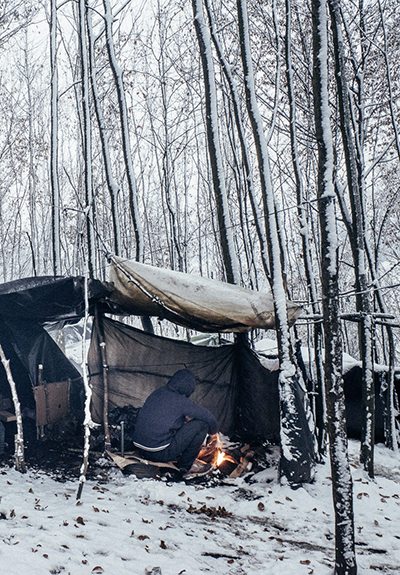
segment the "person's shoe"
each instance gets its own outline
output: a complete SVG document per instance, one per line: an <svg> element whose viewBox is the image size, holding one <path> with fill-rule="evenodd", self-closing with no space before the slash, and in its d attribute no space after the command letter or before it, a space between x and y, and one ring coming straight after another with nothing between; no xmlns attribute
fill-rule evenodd
<svg viewBox="0 0 400 575"><path fill-rule="evenodd" d="M195 460L190 470L186 473L184 473L182 477L187 480L206 475L212 470L213 466L209 463L205 463L199 460Z"/></svg>

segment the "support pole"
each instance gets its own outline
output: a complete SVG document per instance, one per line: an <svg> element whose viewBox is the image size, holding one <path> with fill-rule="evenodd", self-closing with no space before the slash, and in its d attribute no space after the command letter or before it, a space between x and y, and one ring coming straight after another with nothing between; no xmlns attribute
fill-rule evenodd
<svg viewBox="0 0 400 575"><path fill-rule="evenodd" d="M85 280L85 313L83 330L82 353L82 358L83 378L86 398L85 401L84 438L84 447L83 460L80 471L79 485L76 497L77 501L81 498L83 487L86 480L86 475L89 462L90 433L91 429L95 425L92 420L90 410L92 394L92 390L90 385L87 371L86 344L86 334L89 315L88 284L88 279L86 275Z"/></svg>
<svg viewBox="0 0 400 575"><path fill-rule="evenodd" d="M108 373L108 368L107 359L105 338L104 333L104 328L101 314L99 314L96 307L95 314L96 320L98 324L99 329L100 347L102 363L103 387L103 420L105 440L105 451L110 450L111 446L108 415L109 396Z"/></svg>
<svg viewBox="0 0 400 575"><path fill-rule="evenodd" d="M0 357L7 375L7 379L11 389L15 412L17 425L17 433L15 437L15 468L22 473L26 473L26 468L24 456L24 448L23 431L21 410L15 382L14 382L10 367L10 362L5 355L2 347L0 344Z"/></svg>

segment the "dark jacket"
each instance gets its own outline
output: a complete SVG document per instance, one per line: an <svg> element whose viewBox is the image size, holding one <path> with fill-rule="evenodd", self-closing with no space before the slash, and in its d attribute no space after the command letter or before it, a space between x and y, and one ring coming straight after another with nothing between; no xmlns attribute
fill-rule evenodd
<svg viewBox="0 0 400 575"><path fill-rule="evenodd" d="M133 439L136 446L149 451L160 451L168 446L177 430L185 424L185 417L196 418L204 421L209 425L208 434L214 434L217 430L217 421L213 414L205 408L197 406L189 397L195 389L196 385L195 375L189 370L185 369L175 373L165 386L154 391L148 398L139 412Z"/></svg>

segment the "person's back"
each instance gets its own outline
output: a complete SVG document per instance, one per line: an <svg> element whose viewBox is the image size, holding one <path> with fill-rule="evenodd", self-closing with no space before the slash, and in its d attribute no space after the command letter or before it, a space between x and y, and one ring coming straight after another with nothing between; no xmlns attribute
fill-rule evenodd
<svg viewBox="0 0 400 575"><path fill-rule="evenodd" d="M190 370L184 369L175 373L165 386L154 391L147 399L139 413L135 428L134 443L141 451L147 457L157 461L165 461L178 457L178 461L186 472L191 467L207 434L214 434L217 430L217 422L213 414L205 408L199 406L189 399L196 386L196 380L194 375ZM190 445L190 456L184 456L188 449Z"/></svg>

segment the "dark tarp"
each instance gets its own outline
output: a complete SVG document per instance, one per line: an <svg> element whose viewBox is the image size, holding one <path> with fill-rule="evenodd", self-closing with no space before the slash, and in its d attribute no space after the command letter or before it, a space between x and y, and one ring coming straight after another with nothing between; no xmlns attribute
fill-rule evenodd
<svg viewBox="0 0 400 575"><path fill-rule="evenodd" d="M22 408L26 407L33 408L35 404L31 387L38 384L38 366L43 364L43 380L49 383L71 379L71 405L76 411L82 404L82 386L80 374L66 357L58 346L44 328L33 322L19 320L15 322L0 319L0 343L3 347L6 356L10 361L10 367L13 378L16 382L17 392ZM0 394L7 398L12 396L5 372L2 368L0 374Z"/></svg>
<svg viewBox="0 0 400 575"><path fill-rule="evenodd" d="M204 347L149 334L107 318L103 318L104 334L107 358L107 377L109 388L109 410L126 405L141 407L149 394L166 383L177 370L184 368L192 370L199 382L192 397L196 403L209 409L217 418L220 431L231 437L237 432L246 439L259 439L274 442L279 441L279 402L277 382L277 373L266 370L251 350L237 344L218 347ZM102 359L99 345L102 340L98 320L93 328L88 360L93 395L92 402L93 419L97 422L103 421L103 392Z"/></svg>
<svg viewBox="0 0 400 575"><path fill-rule="evenodd" d="M199 382L192 397L195 402L206 407L212 411L218 420L223 433L230 435L235 431L236 399L236 390L237 382L235 366L235 346L227 346L212 348L202 347L146 333L110 319L103 318L104 335L108 368L107 377L109 388L109 410L127 405L141 407L150 393L165 384L176 371L185 368L192 370ZM103 421L103 392L102 359L99 345L101 338L98 318L94 323L88 357L90 380L92 387L92 408L94 421L99 422Z"/></svg>
<svg viewBox="0 0 400 575"><path fill-rule="evenodd" d="M361 366L356 365L343 374L346 411L347 431L348 437L359 439L361 438L362 420L362 371ZM375 399L375 442L385 442L385 425L387 394L387 384L388 370L374 370ZM395 394L400 398L400 383L397 377L395 379Z"/></svg>
<svg viewBox="0 0 400 575"><path fill-rule="evenodd" d="M0 285L0 343L10 364L11 373L16 383L17 391L22 408L34 409L35 405L32 389L38 382L38 366L43 364L43 380L50 383L71 379L71 408L81 413L82 399L82 384L80 374L63 353L51 337L41 325L52 322L75 321L83 316L85 308L85 281L83 277L56 277L46 276L29 278L8 282ZM110 286L97 280L89 280L88 285L89 304L93 309L94 303L107 311L115 310L114 304L109 305L107 298L111 290ZM0 366L0 394L8 399L12 396L4 369Z"/></svg>
<svg viewBox="0 0 400 575"><path fill-rule="evenodd" d="M83 317L85 308L84 277L59 277L45 276L22 279L0 284L0 317L7 318L11 320L31 320L41 324L55 321L76 320ZM88 291L89 303L91 307L95 303L111 313L117 309L116 305L110 304L108 297L113 288L109 284L96 280L88 280Z"/></svg>

